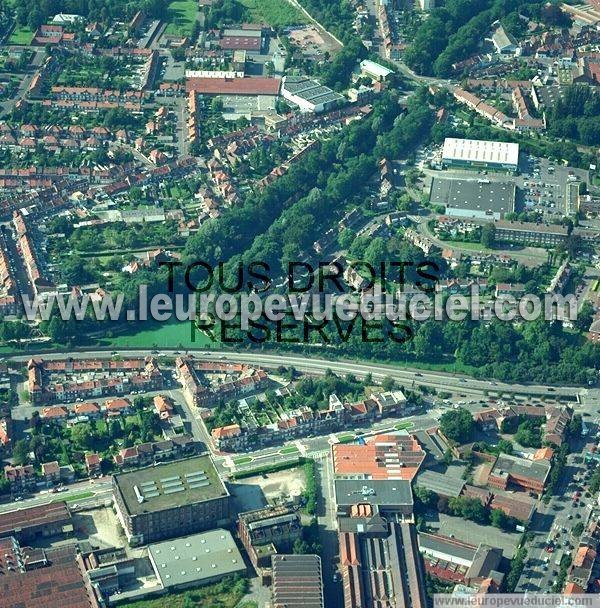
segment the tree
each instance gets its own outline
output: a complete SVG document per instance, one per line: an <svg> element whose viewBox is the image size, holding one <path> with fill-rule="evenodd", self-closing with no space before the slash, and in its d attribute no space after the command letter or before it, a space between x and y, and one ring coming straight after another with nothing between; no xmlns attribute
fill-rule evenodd
<svg viewBox="0 0 600 608"><path fill-rule="evenodd" d="M583 332L587 332L594 319L595 315L594 307L591 302L586 300L578 313L577 318L574 322L575 327L579 330Z"/></svg>
<svg viewBox="0 0 600 608"><path fill-rule="evenodd" d="M582 431L583 427L582 418L580 414L575 414L572 418L569 424L568 432L569 436L573 438L577 438L581 436Z"/></svg>
<svg viewBox="0 0 600 608"><path fill-rule="evenodd" d="M392 391L394 390L396 386L396 382L393 378L389 376L385 376L382 381L381 384L382 388L385 392Z"/></svg>
<svg viewBox="0 0 600 608"><path fill-rule="evenodd" d="M584 526L583 522L577 522L573 528L572 531L573 536L577 538L580 537L584 530Z"/></svg>
<svg viewBox="0 0 600 608"><path fill-rule="evenodd" d="M0 478L0 495L2 495L9 494L11 485L8 479L3 475L1 475Z"/></svg>
<svg viewBox="0 0 600 608"><path fill-rule="evenodd" d="M493 509L490 514L490 522L493 526L506 531L510 531L515 529L516 525L518 525L518 520L515 518L507 515L500 509Z"/></svg>
<svg viewBox="0 0 600 608"><path fill-rule="evenodd" d="M493 248L495 243L495 225L490 223L491 224L486 224L482 227L481 232L481 243L484 247L489 248Z"/></svg>
<svg viewBox="0 0 600 608"><path fill-rule="evenodd" d="M293 548L293 554L306 554L310 553L310 548L307 542L300 538L297 538L294 543Z"/></svg>
<svg viewBox="0 0 600 608"><path fill-rule="evenodd" d="M427 489L420 486L414 486L414 494L418 501L426 508L434 508L436 505L438 500L437 495L433 492Z"/></svg>
<svg viewBox="0 0 600 608"><path fill-rule="evenodd" d="M84 450L93 450L97 438L93 432L92 429L88 423L80 423L73 427L71 431L71 439L75 445Z"/></svg>
<svg viewBox="0 0 600 608"><path fill-rule="evenodd" d="M16 441L13 447L12 451L12 455L13 461L15 465L26 465L29 461L29 445L27 441L22 439Z"/></svg>
<svg viewBox="0 0 600 608"><path fill-rule="evenodd" d="M449 499L448 505L450 510L453 514L481 524L487 523L488 518L487 511L479 499L462 497L453 497Z"/></svg>
<svg viewBox="0 0 600 608"><path fill-rule="evenodd" d="M515 437L515 441L524 447L541 448L541 431L539 425L537 425L531 420L524 420L518 427Z"/></svg>
<svg viewBox="0 0 600 608"><path fill-rule="evenodd" d="M474 421L469 411L464 408L460 408L443 413L440 421L440 428L443 434L450 440L459 444L468 442L472 437L474 430Z"/></svg>

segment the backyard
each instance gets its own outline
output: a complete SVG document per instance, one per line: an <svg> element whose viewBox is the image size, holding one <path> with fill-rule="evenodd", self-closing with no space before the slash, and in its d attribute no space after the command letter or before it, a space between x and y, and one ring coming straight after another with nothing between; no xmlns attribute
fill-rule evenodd
<svg viewBox="0 0 600 608"><path fill-rule="evenodd" d="M10 45L21 45L26 46L30 44L32 40L35 32L26 26L19 26L17 25L9 38L8 43Z"/></svg>

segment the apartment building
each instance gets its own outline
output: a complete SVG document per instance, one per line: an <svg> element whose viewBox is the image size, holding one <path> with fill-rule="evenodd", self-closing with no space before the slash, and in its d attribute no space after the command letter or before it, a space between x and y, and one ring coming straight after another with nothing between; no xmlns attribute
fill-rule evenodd
<svg viewBox="0 0 600 608"><path fill-rule="evenodd" d="M495 230L495 240L502 242L516 243L537 246L542 246L553 247L564 243L567 239L569 235L569 229L565 226L539 224L528 222L524 222L501 220L494 222Z"/></svg>

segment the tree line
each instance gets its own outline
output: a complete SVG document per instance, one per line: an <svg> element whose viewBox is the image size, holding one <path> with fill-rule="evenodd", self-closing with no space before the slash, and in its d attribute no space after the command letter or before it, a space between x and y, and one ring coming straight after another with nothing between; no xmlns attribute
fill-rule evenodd
<svg viewBox="0 0 600 608"><path fill-rule="evenodd" d="M447 0L443 5L433 9L428 19L424 20L417 30L412 42L406 50L404 57L405 63L419 74L446 77L453 73L452 65L465 59L475 52L483 39L489 32L493 23L497 20L505 20L510 24L518 20L520 14L538 19L552 25L558 17L555 10L549 9L542 3L519 0Z"/></svg>
<svg viewBox="0 0 600 608"><path fill-rule="evenodd" d="M100 21L106 23L113 19L124 19L131 18L138 10L143 10L150 16L163 19L170 3L169 0L40 0L14 0L14 7L16 18L19 25L26 25L33 29L44 23L51 17L60 13L76 14L91 20Z"/></svg>

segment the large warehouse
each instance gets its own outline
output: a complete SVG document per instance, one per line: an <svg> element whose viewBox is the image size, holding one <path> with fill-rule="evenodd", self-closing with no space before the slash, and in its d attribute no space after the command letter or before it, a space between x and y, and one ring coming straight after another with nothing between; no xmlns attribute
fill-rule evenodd
<svg viewBox="0 0 600 608"><path fill-rule="evenodd" d="M283 78L281 92L284 98L299 107L302 112L311 112L318 113L329 110L344 102L344 98L339 94L328 87L322 85L316 81L304 76L287 76Z"/></svg>
<svg viewBox="0 0 600 608"><path fill-rule="evenodd" d="M434 205L444 206L446 215L454 217L501 220L508 213L514 212L515 208L516 188L514 183L490 181L486 179L472 180L439 178L435 177L432 182L430 193L430 202Z"/></svg>
<svg viewBox="0 0 600 608"><path fill-rule="evenodd" d="M519 156L519 144L513 143L452 138L445 138L442 156L442 165L449 167L476 168L516 170L518 166Z"/></svg>
<svg viewBox="0 0 600 608"><path fill-rule="evenodd" d="M243 558L230 532L224 529L216 529L203 533L189 536L150 545L148 549L148 555L155 573L163 589L180 589L192 586L204 585L221 579L225 576L245 573L246 567Z"/></svg>
<svg viewBox="0 0 600 608"><path fill-rule="evenodd" d="M113 489L117 514L131 545L150 543L187 534L197 533L229 523L230 509L230 496L208 455L166 463L113 476Z"/></svg>

